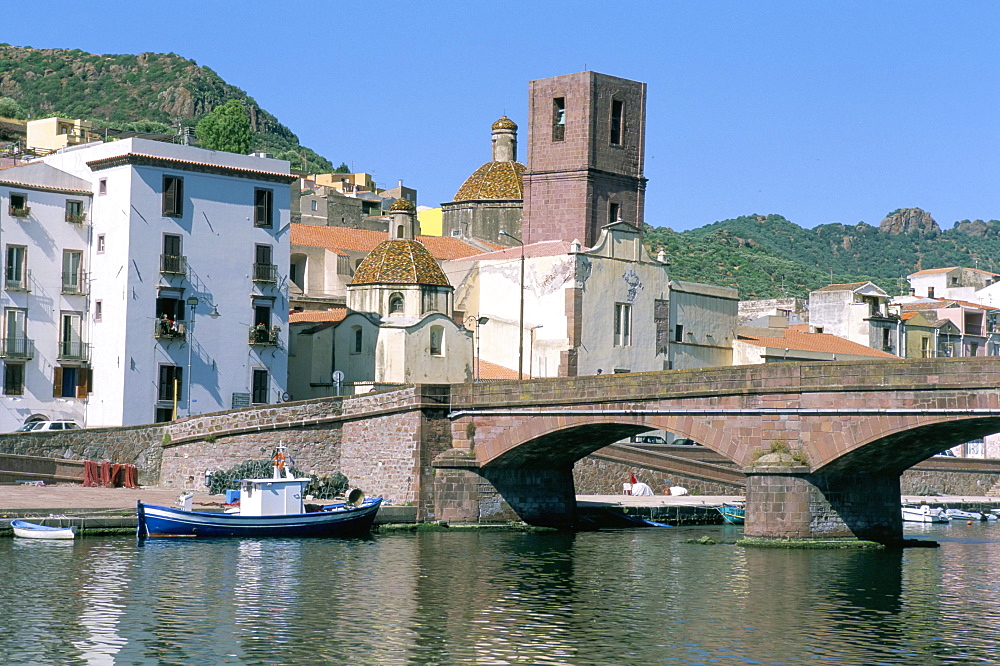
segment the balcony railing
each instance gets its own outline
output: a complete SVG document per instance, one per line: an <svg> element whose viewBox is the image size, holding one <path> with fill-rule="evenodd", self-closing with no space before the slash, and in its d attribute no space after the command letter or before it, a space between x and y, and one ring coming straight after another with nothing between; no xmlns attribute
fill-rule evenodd
<svg viewBox="0 0 1000 666"><path fill-rule="evenodd" d="M66 222L74 224L85 224L87 220L86 214L78 214L66 213L65 218Z"/></svg>
<svg viewBox="0 0 1000 666"><path fill-rule="evenodd" d="M31 291L29 287L31 274L30 271L21 271L20 275L12 276L9 272L6 274L5 287L8 291L19 291L26 292Z"/></svg>
<svg viewBox="0 0 1000 666"><path fill-rule="evenodd" d="M186 336L186 328L185 323L163 318L155 320L154 334L154 338L158 339L173 340L183 340Z"/></svg>
<svg viewBox="0 0 1000 666"><path fill-rule="evenodd" d="M263 325L249 327L249 345L278 346L279 342L280 327L274 326L270 328Z"/></svg>
<svg viewBox="0 0 1000 666"><path fill-rule="evenodd" d="M277 279L277 266L272 264L253 263L253 276L252 278L254 282L269 283L276 283Z"/></svg>
<svg viewBox="0 0 1000 666"><path fill-rule="evenodd" d="M161 265L160 272L163 274L186 274L186 257L181 255L173 255L161 254Z"/></svg>
<svg viewBox="0 0 1000 666"><path fill-rule="evenodd" d="M61 293L67 295L81 295L86 293L85 287L87 274L79 271L67 272L62 273L62 286Z"/></svg>
<svg viewBox="0 0 1000 666"><path fill-rule="evenodd" d="M25 337L13 337L3 338L3 347L2 352L4 357L10 359L22 359L26 360L34 358L34 345L33 341Z"/></svg>
<svg viewBox="0 0 1000 666"><path fill-rule="evenodd" d="M18 207L10 206L8 210L10 215L14 217L23 218L28 218L30 215L31 208L26 206L22 207Z"/></svg>
<svg viewBox="0 0 1000 666"><path fill-rule="evenodd" d="M83 361L88 361L90 356L90 345L79 341L59 341L58 357L60 360Z"/></svg>

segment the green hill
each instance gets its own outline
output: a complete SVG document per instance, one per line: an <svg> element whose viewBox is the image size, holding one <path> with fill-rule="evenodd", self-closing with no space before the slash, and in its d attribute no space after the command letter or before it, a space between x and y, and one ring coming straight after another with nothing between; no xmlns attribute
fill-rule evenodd
<svg viewBox="0 0 1000 666"><path fill-rule="evenodd" d="M38 49L0 44L0 96L14 99L32 117L58 116L91 120L101 127L175 133L179 125L193 128L203 116L230 99L239 99L247 105L254 134L254 150L269 152L282 159L289 159L294 167L316 172L329 172L334 168L327 159L300 145L296 135L239 88L227 83L209 68L175 54L97 55L78 50Z"/></svg>
<svg viewBox="0 0 1000 666"><path fill-rule="evenodd" d="M804 296L811 290L832 283L872 280L893 295L906 288L904 276L918 270L959 265L1000 272L1000 221L959 221L950 230L942 231L927 212L914 208L892 211L877 228L864 223L853 226L831 224L805 229L778 215L747 215L680 233L664 228L648 229L644 241L653 253L663 246L671 262L671 276L676 279L713 283L738 288L741 298L766 298L782 296Z"/></svg>

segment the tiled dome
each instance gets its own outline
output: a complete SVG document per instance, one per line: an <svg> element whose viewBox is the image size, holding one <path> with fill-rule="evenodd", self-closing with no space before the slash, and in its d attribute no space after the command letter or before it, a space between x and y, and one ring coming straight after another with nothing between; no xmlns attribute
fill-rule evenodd
<svg viewBox="0 0 1000 666"><path fill-rule="evenodd" d="M411 202L406 199L401 197L395 200L388 210L393 211L404 211L411 212L415 211L415 207Z"/></svg>
<svg viewBox="0 0 1000 666"><path fill-rule="evenodd" d="M495 130L504 129L515 130L515 132L518 128L517 124L505 115L492 124L492 129Z"/></svg>
<svg viewBox="0 0 1000 666"><path fill-rule="evenodd" d="M505 200L518 200L523 199L523 191L522 178L526 170L526 166L518 162L488 162L475 171L460 188L455 196L453 201L463 201L488 199Z"/></svg>
<svg viewBox="0 0 1000 666"><path fill-rule="evenodd" d="M450 283L431 254L420 242L408 240L387 240L377 245L358 267L352 280L351 285L385 283L450 286Z"/></svg>

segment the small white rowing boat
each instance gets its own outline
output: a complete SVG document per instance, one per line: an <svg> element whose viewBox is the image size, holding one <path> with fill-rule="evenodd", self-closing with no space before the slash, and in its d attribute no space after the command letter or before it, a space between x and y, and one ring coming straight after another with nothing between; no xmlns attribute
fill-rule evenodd
<svg viewBox="0 0 1000 666"><path fill-rule="evenodd" d="M23 538L40 539L74 539L76 535L76 527L52 527L28 522L20 519L10 521L13 529L15 536Z"/></svg>

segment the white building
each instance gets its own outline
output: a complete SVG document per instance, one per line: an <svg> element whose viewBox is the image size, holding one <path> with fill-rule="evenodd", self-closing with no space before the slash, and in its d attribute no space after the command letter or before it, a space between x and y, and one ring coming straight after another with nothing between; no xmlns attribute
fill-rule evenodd
<svg viewBox="0 0 1000 666"><path fill-rule="evenodd" d="M44 158L42 162L0 172L0 194L4 211L0 232L5 258L4 313L4 410L0 411L0 430L12 428L30 418L73 418L87 426L133 425L282 399L287 379L287 299L289 199L289 162L131 138L124 141L71 147ZM19 205L28 213L12 212Z"/></svg>

